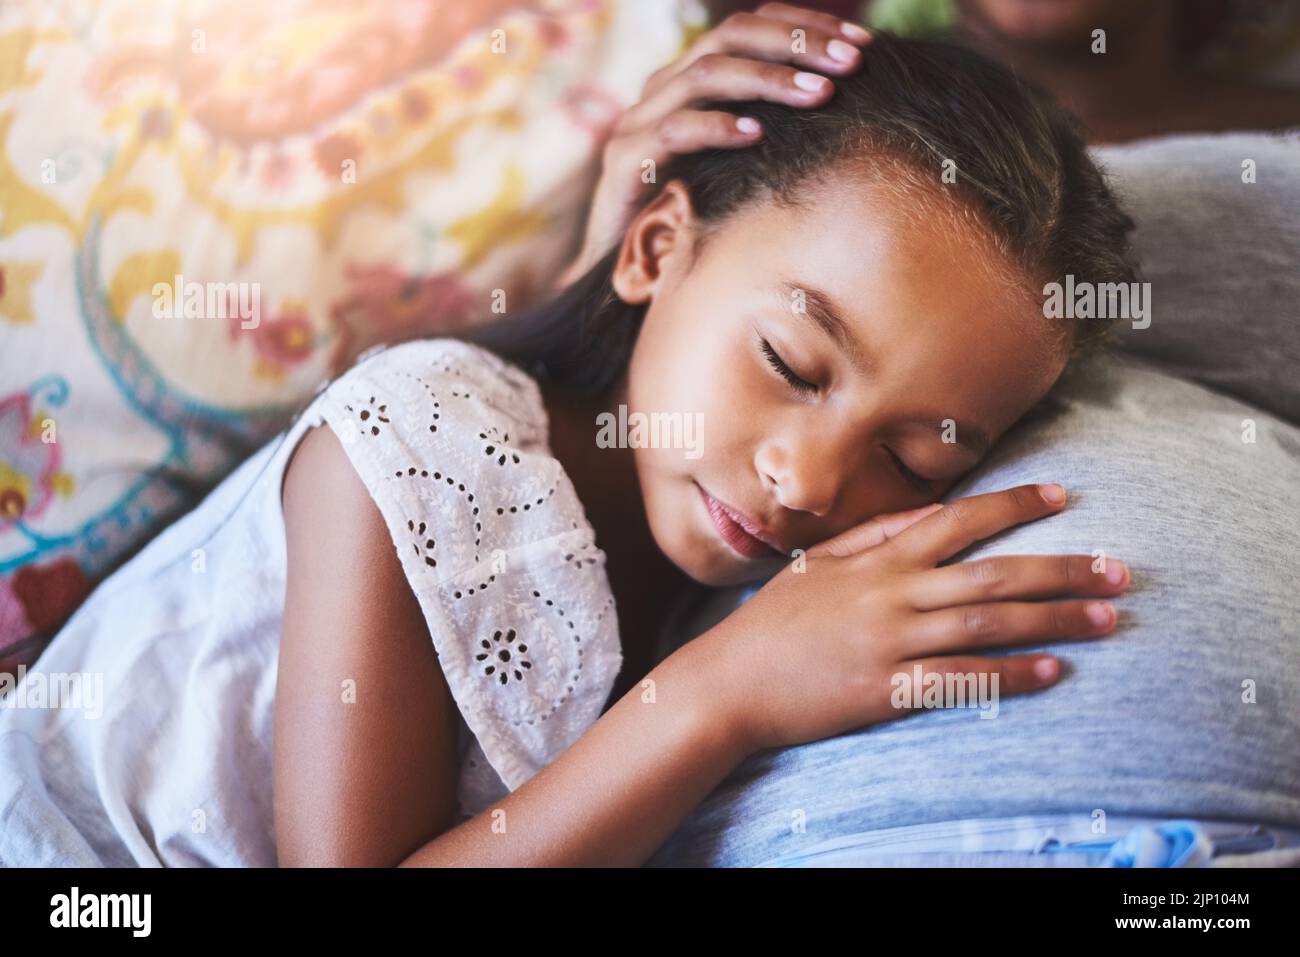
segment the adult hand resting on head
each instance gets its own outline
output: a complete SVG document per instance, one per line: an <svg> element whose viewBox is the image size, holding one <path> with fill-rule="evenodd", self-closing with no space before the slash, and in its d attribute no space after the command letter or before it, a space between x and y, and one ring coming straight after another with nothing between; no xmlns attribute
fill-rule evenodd
<svg viewBox="0 0 1300 957"><path fill-rule="evenodd" d="M556 284L562 289L587 271L620 237L654 184L644 178L647 160L657 167L673 156L713 148L739 148L758 142L764 134L755 120L724 111L698 109L706 101L759 99L801 107L824 104L834 91L833 81L819 74L846 75L862 64L858 46L871 40L864 28L829 14L812 11L784 3L765 3L753 12L736 12L697 39L685 53L650 76L643 89L641 99L621 116L603 150L601 176L594 193L581 250Z"/></svg>

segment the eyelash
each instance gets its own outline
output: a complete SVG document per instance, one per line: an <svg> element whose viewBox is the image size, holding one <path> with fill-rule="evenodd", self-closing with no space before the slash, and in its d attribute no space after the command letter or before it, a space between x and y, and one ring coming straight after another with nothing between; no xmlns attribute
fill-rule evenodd
<svg viewBox="0 0 1300 957"><path fill-rule="evenodd" d="M760 337L761 350L774 370L785 379L795 391L805 395L817 392L817 386L799 377L781 358L766 339Z"/></svg>
<svg viewBox="0 0 1300 957"><path fill-rule="evenodd" d="M907 467L897 455L890 449L886 448L885 450L893 460L897 469L907 482L923 493L931 494L933 490L931 481L922 477Z"/></svg>
<svg viewBox="0 0 1300 957"><path fill-rule="evenodd" d="M817 386L799 377L781 358L775 351L768 340L760 338L761 350L774 370L786 380L795 391L804 394L809 394L817 391ZM885 448L893 461L897 470L906 481L920 492L927 494L932 493L932 483L908 468L892 450Z"/></svg>

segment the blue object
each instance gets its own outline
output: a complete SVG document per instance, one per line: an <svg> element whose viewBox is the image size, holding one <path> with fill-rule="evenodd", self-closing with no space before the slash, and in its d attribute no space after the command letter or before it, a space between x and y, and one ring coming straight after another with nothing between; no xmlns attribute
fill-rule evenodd
<svg viewBox="0 0 1300 957"><path fill-rule="evenodd" d="M1124 837L1106 841L1074 842L1059 846L1060 850L1073 851L1110 848L1099 866L1128 868L1147 867L1202 867L1214 856L1215 845L1199 824L1190 820L1181 819L1164 822L1158 825L1143 825L1132 828Z"/></svg>
<svg viewBox="0 0 1300 957"><path fill-rule="evenodd" d="M1189 820L1175 820L1154 827L1144 826L1135 828L1114 844L1101 866L1118 867L1202 867L1213 857L1214 844L1198 825Z"/></svg>

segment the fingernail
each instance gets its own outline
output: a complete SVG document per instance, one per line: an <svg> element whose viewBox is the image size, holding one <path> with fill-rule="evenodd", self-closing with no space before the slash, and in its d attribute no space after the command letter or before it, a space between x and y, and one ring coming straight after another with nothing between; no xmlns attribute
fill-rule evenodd
<svg viewBox="0 0 1300 957"><path fill-rule="evenodd" d="M813 73L803 72L799 72L795 74L794 81L795 85L807 91L818 91L822 90L827 82L826 78Z"/></svg>
<svg viewBox="0 0 1300 957"><path fill-rule="evenodd" d="M1112 623L1113 617L1113 607L1109 603L1101 602L1092 602L1087 605L1086 613L1090 621L1097 626L1106 626Z"/></svg>
<svg viewBox="0 0 1300 957"><path fill-rule="evenodd" d="M1066 499L1066 493L1062 486L1058 484L1041 484L1038 486L1041 496L1049 503L1055 505L1062 504Z"/></svg>
<svg viewBox="0 0 1300 957"><path fill-rule="evenodd" d="M1041 658L1034 664L1034 672L1037 677L1044 681L1049 681L1055 678L1059 670L1059 662L1053 658Z"/></svg>
<svg viewBox="0 0 1300 957"><path fill-rule="evenodd" d="M756 119L749 117L741 117L736 120L736 126L739 131L747 135L752 135L757 134L760 130L760 125Z"/></svg>
<svg viewBox="0 0 1300 957"><path fill-rule="evenodd" d="M1106 566L1105 579L1112 584L1119 585L1126 581L1128 577L1128 569L1125 563L1117 560L1112 559L1107 561Z"/></svg>
<svg viewBox="0 0 1300 957"><path fill-rule="evenodd" d="M843 62L850 62L858 53L857 49L844 41L837 39L831 39L827 45L827 53L834 59Z"/></svg>
<svg viewBox="0 0 1300 957"><path fill-rule="evenodd" d="M847 37L856 42L863 42L871 38L870 32L857 24L848 22L843 22L841 29L842 33Z"/></svg>

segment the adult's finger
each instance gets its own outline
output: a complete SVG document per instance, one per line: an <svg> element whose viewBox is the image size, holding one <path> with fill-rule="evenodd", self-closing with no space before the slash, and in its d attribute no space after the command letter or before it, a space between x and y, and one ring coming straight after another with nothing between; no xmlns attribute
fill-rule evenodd
<svg viewBox="0 0 1300 957"><path fill-rule="evenodd" d="M814 27L829 35L842 37L854 43L870 42L871 33L860 25L821 11L811 10L801 6L782 2L766 2L754 10L755 15L777 19L795 26Z"/></svg>
<svg viewBox="0 0 1300 957"><path fill-rule="evenodd" d="M708 101L729 100L763 100L797 106L811 106L823 102L833 91L832 81L821 75L798 70L790 66L718 53L701 57L688 69L628 109L619 120L619 130L636 132L683 108Z"/></svg>
<svg viewBox="0 0 1300 957"><path fill-rule="evenodd" d="M652 127L609 143L606 148L605 165L607 169L623 169L624 174L640 178L643 174L645 160L650 159L661 165L676 154L690 153L708 148L725 148L751 145L761 137L762 129L755 121L752 129L742 125L736 114L725 111L680 110L666 116Z"/></svg>
<svg viewBox="0 0 1300 957"><path fill-rule="evenodd" d="M716 27L700 37L686 52L650 77L643 88L643 98L653 94L704 56L718 54L775 62L789 63L821 72L844 74L856 69L861 64L860 41L848 42L838 29L830 31L807 27L801 44L797 47L791 23L751 13L734 13Z"/></svg>

